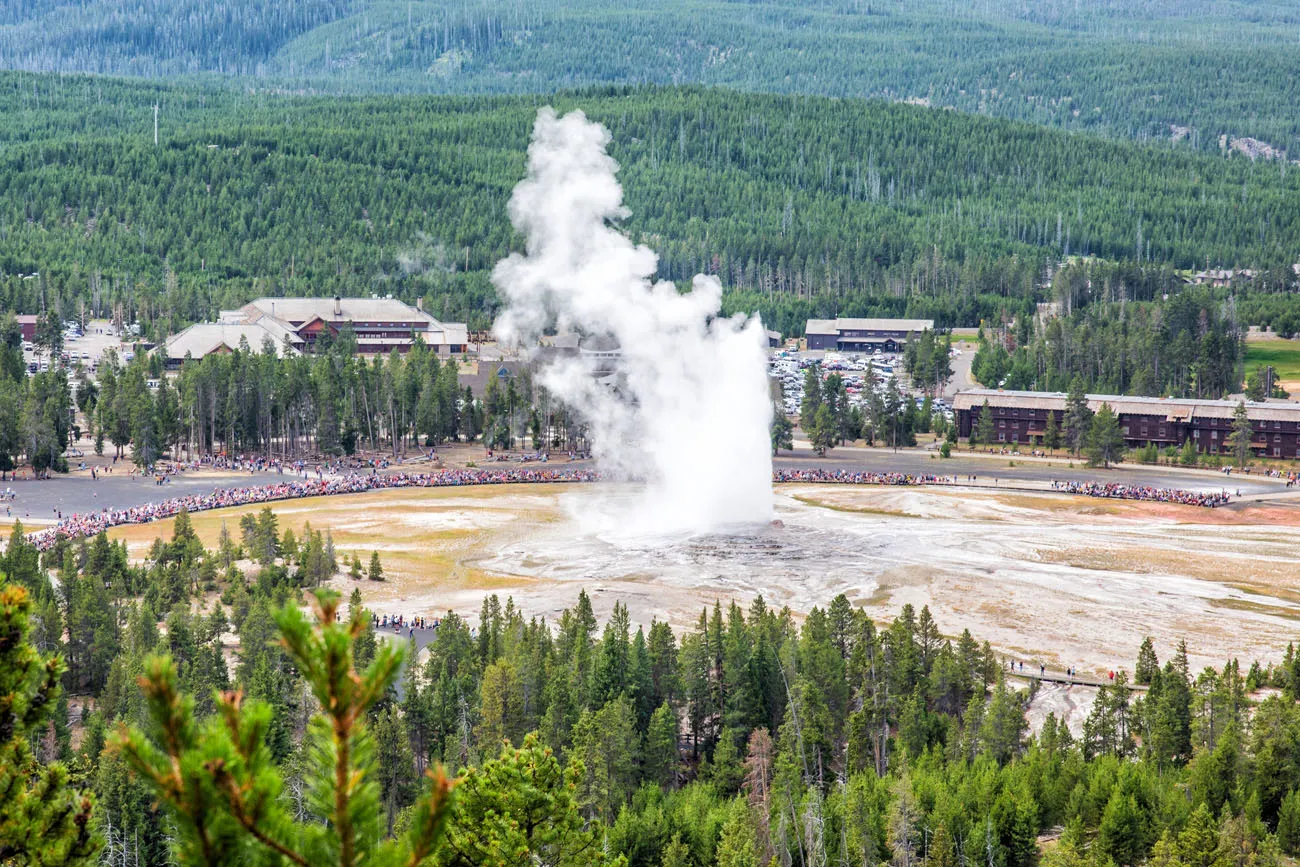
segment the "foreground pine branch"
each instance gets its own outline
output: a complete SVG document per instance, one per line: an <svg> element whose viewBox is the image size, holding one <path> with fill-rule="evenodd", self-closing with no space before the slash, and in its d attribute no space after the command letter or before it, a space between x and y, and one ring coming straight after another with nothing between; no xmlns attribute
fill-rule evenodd
<svg viewBox="0 0 1300 867"><path fill-rule="evenodd" d="M148 702L151 724L148 732L123 726L111 744L167 803L178 828L177 857L184 864L207 865L254 864L341 865L419 865L431 856L440 841L450 805L452 783L439 767L426 773L425 790L415 805L408 831L398 840L384 841L373 745L365 724L365 712L392 686L400 668L403 649L383 643L364 672L355 670L352 644L365 628L365 614L358 607L347 622L337 622L340 596L332 591L316 591L314 624L297 607L286 607L278 617L283 645L323 709L310 722L306 755L307 803L321 822L292 822L280 798L284 782L265 743L272 710L265 702L245 701L239 691L220 694L217 715L201 724L195 722L193 698L178 693L176 665L167 657L151 657L139 682Z"/></svg>

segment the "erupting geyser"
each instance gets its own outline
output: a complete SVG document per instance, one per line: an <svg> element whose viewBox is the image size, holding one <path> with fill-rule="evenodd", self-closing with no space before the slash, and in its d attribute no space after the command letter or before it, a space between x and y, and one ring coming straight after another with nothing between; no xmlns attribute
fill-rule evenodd
<svg viewBox="0 0 1300 867"><path fill-rule="evenodd" d="M593 453L603 468L618 476L644 480L647 488L630 515L619 516L619 527L637 532L701 532L771 520L773 513L769 427L772 412L766 368L764 331L757 316L720 318L721 285L716 278L697 274L690 292L682 295L670 281L653 282L658 260L653 250L632 243L610 224L628 215L616 176L618 165L606 152L610 133L578 110L559 118L549 106L538 113L528 154L528 176L515 188L508 207L512 223L526 237L526 254L513 254L497 264L492 278L507 306L494 328L502 341L534 346L548 327L606 339L619 347L614 357L564 356L543 365L538 381L586 420Z"/></svg>

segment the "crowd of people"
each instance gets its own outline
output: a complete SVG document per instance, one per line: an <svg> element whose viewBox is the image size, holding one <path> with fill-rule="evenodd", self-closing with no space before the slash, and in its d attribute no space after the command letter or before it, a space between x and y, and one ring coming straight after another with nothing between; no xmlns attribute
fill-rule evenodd
<svg viewBox="0 0 1300 867"><path fill-rule="evenodd" d="M1178 504L1213 508L1228 503L1231 497L1226 491L1206 492L1128 484L1053 480L1052 489L1072 494L1101 498L1135 500Z"/></svg>
<svg viewBox="0 0 1300 867"><path fill-rule="evenodd" d="M779 483L811 483L908 486L925 485L956 484L956 477L922 474L844 470L830 470L819 468L805 469L778 469L773 472L773 481Z"/></svg>
<svg viewBox="0 0 1300 867"><path fill-rule="evenodd" d="M1212 508L1229 503L1230 497L1227 491L1207 492L1129 484L1052 480L1052 490L1081 496L1161 502ZM890 486L955 485L962 484L958 477L923 474L809 468L805 469L778 469L772 474L775 482L844 484ZM967 476L967 483L976 481L974 476Z"/></svg>
<svg viewBox="0 0 1300 867"><path fill-rule="evenodd" d="M143 523L174 516L183 510L191 513L229 507L311 497L359 493L398 488L463 486L524 483L594 482L600 475L595 471L579 469L559 470L515 468L474 469L452 469L428 473L350 474L234 488L220 488L206 494L193 494L121 509L103 509L97 512L62 517L54 526L28 534L29 541L42 550L48 550L59 538L87 538L114 526Z"/></svg>

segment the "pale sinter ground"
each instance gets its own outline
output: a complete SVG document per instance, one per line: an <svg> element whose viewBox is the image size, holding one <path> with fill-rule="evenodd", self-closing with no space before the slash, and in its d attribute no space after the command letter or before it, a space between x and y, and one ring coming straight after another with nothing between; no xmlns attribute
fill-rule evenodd
<svg viewBox="0 0 1300 867"><path fill-rule="evenodd" d="M658 618L686 628L716 599L748 605L754 594L801 614L842 592L880 621L894 616L905 603L928 605L945 634L956 635L966 628L1007 656L1096 675L1131 666L1143 635L1152 635L1163 658L1184 638L1195 670L1234 657L1278 661L1300 618L1300 578L1290 546L1300 511L1273 506L1227 511L1048 495L943 489L789 485L777 488L777 514L783 525L685 539L637 537L617 515L637 496L632 487L538 485L408 490L276 503L281 528L330 530L341 555L381 553L388 581L359 583L368 606L380 613L435 616L452 608L473 620L486 591L512 597L525 614L554 619L585 588L602 617L620 600L639 624ZM1037 726L1049 708L1067 712L1076 729L1093 697L1088 690L1044 690L1030 716ZM194 515L193 522L206 544L214 545L223 520L236 536L242 508ZM140 557L155 536L170 533L169 522L115 529ZM354 583L342 575L332 584L347 594Z"/></svg>

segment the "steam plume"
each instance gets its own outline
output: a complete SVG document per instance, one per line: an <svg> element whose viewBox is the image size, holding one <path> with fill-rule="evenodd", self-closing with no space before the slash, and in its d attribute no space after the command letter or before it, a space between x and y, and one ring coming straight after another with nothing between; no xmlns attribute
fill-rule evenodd
<svg viewBox="0 0 1300 867"><path fill-rule="evenodd" d="M721 285L715 277L696 275L691 292L681 295L670 281L652 282L658 262L654 251L632 243L610 224L628 215L616 175L618 164L605 152L611 134L578 110L559 118L549 106L538 113L528 154L528 176L516 186L508 207L512 223L526 238L526 254L513 254L496 265L492 280L508 305L496 324L496 334L505 342L534 345L548 325L610 340L621 350L617 358L598 362L585 355L558 359L540 371L540 382L587 421L593 454L608 472L646 480L646 492L633 517L638 530L651 532L706 531L728 525L771 520L772 510L769 426L772 412L766 372L764 332L758 317L720 318ZM614 370L613 380L596 376L598 366Z"/></svg>

